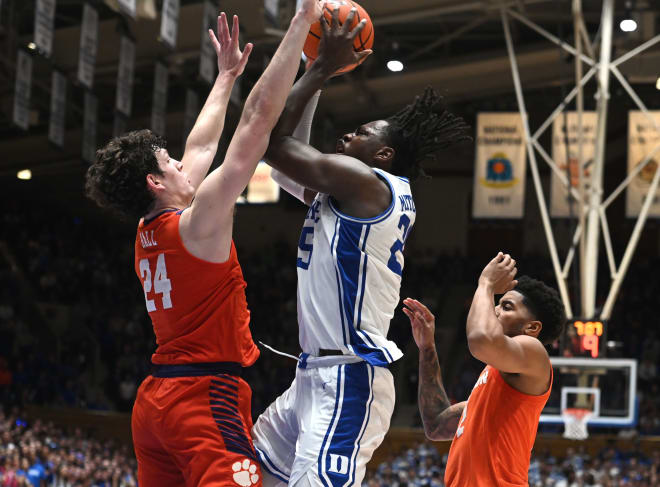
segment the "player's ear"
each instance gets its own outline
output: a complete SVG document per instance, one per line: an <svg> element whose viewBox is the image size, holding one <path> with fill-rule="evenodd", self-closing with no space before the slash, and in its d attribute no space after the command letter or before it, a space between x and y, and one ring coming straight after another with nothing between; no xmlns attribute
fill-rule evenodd
<svg viewBox="0 0 660 487"><path fill-rule="evenodd" d="M146 181L147 187L149 190L154 191L162 187L162 184L158 175L149 173L146 177Z"/></svg>
<svg viewBox="0 0 660 487"><path fill-rule="evenodd" d="M392 147L384 146L376 152L375 157L374 155L374 160L380 164L378 165L390 166L394 158L395 151Z"/></svg>
<svg viewBox="0 0 660 487"><path fill-rule="evenodd" d="M538 338L542 329L542 323L537 320L533 320L526 323L523 329L524 333L531 336Z"/></svg>

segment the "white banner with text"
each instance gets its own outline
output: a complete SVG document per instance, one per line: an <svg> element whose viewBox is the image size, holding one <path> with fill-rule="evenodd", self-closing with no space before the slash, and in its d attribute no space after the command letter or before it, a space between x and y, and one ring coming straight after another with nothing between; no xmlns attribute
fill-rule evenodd
<svg viewBox="0 0 660 487"><path fill-rule="evenodd" d="M525 141L521 115L516 113L479 113L477 117L473 203L473 218L522 218L524 210L526 159Z"/></svg>

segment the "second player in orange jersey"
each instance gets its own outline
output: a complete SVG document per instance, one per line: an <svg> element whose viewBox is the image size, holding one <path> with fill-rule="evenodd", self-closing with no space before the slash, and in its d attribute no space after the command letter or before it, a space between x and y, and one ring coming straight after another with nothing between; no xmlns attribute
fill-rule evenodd
<svg viewBox="0 0 660 487"><path fill-rule="evenodd" d="M563 306L556 291L539 281L525 277L515 280L516 262L510 256L499 253L483 270L471 305L466 327L468 345L473 356L486 364L467 401L451 405L444 388L434 340L435 318L423 304L413 299L404 300L404 310L411 322L414 338L419 350L419 407L427 438L434 440L453 439L445 473L446 487L500 487L527 486L531 451L536 435L540 414L550 394L553 376L551 363L544 345L552 342L561 334L565 321ZM494 305L495 294L503 294L498 305Z"/></svg>

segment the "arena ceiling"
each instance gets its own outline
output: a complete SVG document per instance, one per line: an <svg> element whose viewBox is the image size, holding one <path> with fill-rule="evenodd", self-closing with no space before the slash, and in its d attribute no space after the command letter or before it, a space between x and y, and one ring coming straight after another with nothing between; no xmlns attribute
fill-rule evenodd
<svg viewBox="0 0 660 487"><path fill-rule="evenodd" d="M375 118L385 115L406 103L427 84L438 88L450 102L468 110L516 110L509 61L507 56L499 8L503 5L515 10L559 37L572 43L573 21L570 0L361 0L375 24L374 53L361 68L349 75L333 79L325 90L319 110L336 127L348 127L367 116ZM57 0L54 51L50 60L35 55L31 108L31 128L26 133L11 123L16 49L31 43L34 26L34 1L5 0L0 11L0 89L2 93L0 105L0 177L5 185L22 167L31 167L36 175L73 175L78 189L83 166L80 158L83 88L75 81L83 1ZM112 0L97 3L100 16L100 29L94 91L99 96L100 110L99 143L111 136L118 61L119 34L125 28L137 41L133 116L127 126L131 129L149 125L154 64L157 59L166 60L170 69L167 126L171 146L181 143L185 88L195 85L204 94L209 89L198 77L202 0L181 0L179 34L176 50L170 51L158 41L159 15L148 19L150 10L158 12L160 0L138 0L145 15L135 21L125 19L112 8ZM574 76L572 58L526 26L512 20L512 31L524 88L531 97L569 84ZM280 26L264 18L263 0L219 0L220 8L230 14L237 13L241 20L243 42L252 41L256 47L241 83L244 95L262 71L265 59L274 52L295 0L282 0ZM50 78L53 67L63 70L69 79L66 143L62 150L47 141ZM640 20L640 29L634 34L624 34L615 28L615 52L623 52L660 32L660 8L655 0L636 0L635 11ZM660 64L660 44L621 67L630 82L657 98L654 86ZM583 0L584 19L592 39L598 37L602 1ZM394 73L387 70L386 62L394 57L405 64L404 72ZM624 1L617 0L615 21L624 15ZM560 99L556 96L549 103L555 106ZM235 117L239 109L235 107L230 115Z"/></svg>

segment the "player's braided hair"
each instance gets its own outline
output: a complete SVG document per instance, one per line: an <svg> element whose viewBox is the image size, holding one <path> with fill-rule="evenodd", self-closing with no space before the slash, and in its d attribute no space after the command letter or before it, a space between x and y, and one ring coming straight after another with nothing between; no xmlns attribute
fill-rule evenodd
<svg viewBox="0 0 660 487"><path fill-rule="evenodd" d="M386 120L389 125L388 134L392 147L396 150L392 166L392 174L408 177L411 181L424 174L422 163L426 158L433 157L440 150L462 141L471 140L467 132L470 128L461 117L456 116L447 110L440 95L430 86L425 88L424 93L417 96L413 102Z"/></svg>
<svg viewBox="0 0 660 487"><path fill-rule="evenodd" d="M165 148L166 144L164 139L147 129L138 131L134 131L112 139L107 145L96 152L96 160L87 170L85 186L86 195L101 207L109 209L125 219L137 219L147 213L153 204L155 195L147 188L146 178L147 174L162 174L155 153L158 149Z"/></svg>
<svg viewBox="0 0 660 487"><path fill-rule="evenodd" d="M560 337L566 323L566 318L563 305L557 291L538 280L526 276L522 276L517 279L518 283L514 290L520 293L523 297L523 303L534 317L541 322L542 328L538 338L544 344L548 344Z"/></svg>

